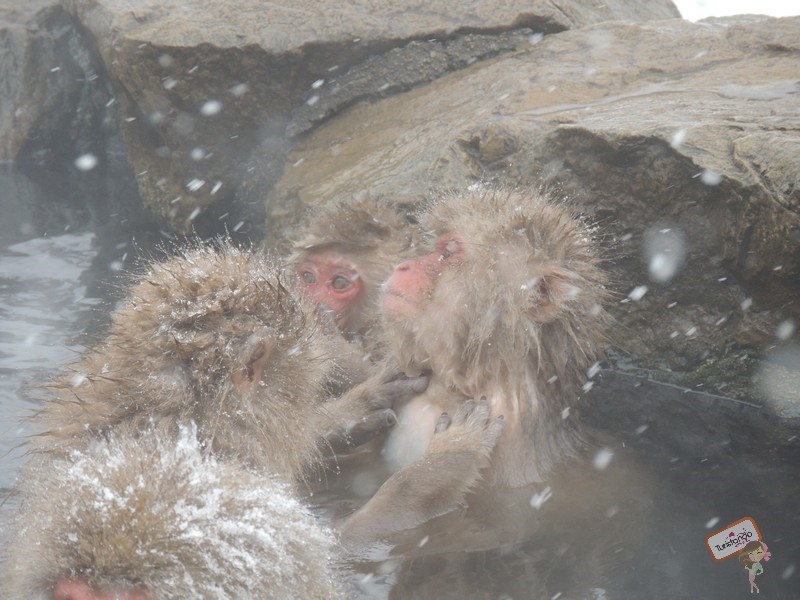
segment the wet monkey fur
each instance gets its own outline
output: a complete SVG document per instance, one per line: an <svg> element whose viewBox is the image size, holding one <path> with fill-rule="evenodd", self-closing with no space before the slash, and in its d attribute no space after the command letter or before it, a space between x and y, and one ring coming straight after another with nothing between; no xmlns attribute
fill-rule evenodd
<svg viewBox="0 0 800 600"><path fill-rule="evenodd" d="M347 345L321 328L278 274L278 269L268 257L226 245L220 250L198 246L164 262L153 262L129 289L126 297L112 315L112 323L105 339L87 352L71 371L51 386L57 395L43 407L36 420L46 433L34 439L34 446L49 450L78 446L122 423L130 423L131 430L144 429L154 422L158 428L174 431L179 424L197 422L199 438L221 457L231 455L256 468L265 468L290 480L302 474L305 465L314 461L319 449L318 430L297 419L294 415L321 412L328 382L340 376L340 364L347 361ZM293 440L288 449L282 439Z"/></svg>
<svg viewBox="0 0 800 600"><path fill-rule="evenodd" d="M603 307L607 300L606 279L590 229L568 208L539 193L475 187L459 193L446 194L429 203L419 214L420 228L428 234L430 252L399 264L383 286L381 304L392 356L408 376L432 372L428 392L413 399L398 412L399 423L389 435L385 452L389 460L400 466L418 457L435 431L430 413L453 413L465 398L487 398L492 417L504 416L505 429L493 453L487 476L496 485L514 487L541 480L556 464L575 453L580 444L574 408L589 366L597 360L605 346L610 318Z"/></svg>
<svg viewBox="0 0 800 600"><path fill-rule="evenodd" d="M301 509L290 509L296 484L317 464L329 433L366 413L380 412L411 390L403 386L365 395L363 385L332 401L326 397L348 347L339 334L333 335L283 282L276 268L265 257L226 246L219 250L197 247L163 263L154 263L133 285L115 313L107 338L90 350L56 386L55 396L35 418L43 433L32 440L30 461L21 473L17 498L22 501L4 549L3 588L11 599L39 597L61 600L159 600L192 597L240 598L242 569L258 575L249 592L258 597L280 597L285 585L306 588L310 598L336 597L340 592L321 556L329 556L332 536ZM339 544L348 549L380 539L398 528L411 527L454 507L438 473L453 460L451 437L472 440L457 451L471 455L471 470L478 474L497 439L501 421L490 419L486 405L469 407L439 432L424 457L389 479L366 505L339 527ZM267 574L277 552L286 568ZM213 552L218 542L231 552ZM215 508L225 507L226 521ZM264 528L257 530L253 514Z"/></svg>

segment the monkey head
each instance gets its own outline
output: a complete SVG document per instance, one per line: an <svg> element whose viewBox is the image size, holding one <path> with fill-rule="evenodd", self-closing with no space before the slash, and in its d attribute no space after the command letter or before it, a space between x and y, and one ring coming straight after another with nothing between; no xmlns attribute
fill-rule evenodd
<svg viewBox="0 0 800 600"><path fill-rule="evenodd" d="M191 421L198 424L199 434L220 456L235 455L251 466L265 466L291 480L319 453L318 440L298 414L315 415L326 392L324 387L336 374L340 336L330 336L267 256L224 244L218 249L201 246L185 248L182 253L162 262L153 262L138 276L113 314L107 338L87 353L72 369L76 371L59 384L59 397L45 407L39 422L51 428L38 444L70 447L128 421L143 427L154 420L166 427ZM279 448L287 437L293 439L292 452Z"/></svg>
<svg viewBox="0 0 800 600"><path fill-rule="evenodd" d="M602 343L608 318L601 306L607 295L605 274L598 267L599 260L587 227L568 209L543 196L498 189L480 189L444 196L428 205L420 216L421 227L433 237L432 253L400 263L384 285L381 305L388 325L395 333L398 355L403 365L416 372L427 369L448 374L467 395L477 395L488 380L519 379L522 369L533 368L541 377L573 379Z"/></svg>
<svg viewBox="0 0 800 600"><path fill-rule="evenodd" d="M381 284L399 261L408 256L416 241L416 230L394 207L371 198L361 198L345 202L335 202L329 207L316 214L307 225L301 238L295 245L289 261L299 288L311 303L330 313L338 329L348 337L363 334L379 320L377 301Z"/></svg>
<svg viewBox="0 0 800 600"><path fill-rule="evenodd" d="M221 460L211 453L192 427L182 427L175 436L151 427L142 432L123 427L105 439L98 439L60 459L31 463L22 482L26 507L10 522L7 562L2 566L3 598L54 600L165 600L171 598L283 598L295 596L300 585L306 598L336 598L336 581L330 561L335 549L335 538L294 496L292 488L269 474L248 468L235 460Z"/></svg>
<svg viewBox="0 0 800 600"><path fill-rule="evenodd" d="M496 414L506 415L508 432L518 428L541 446L548 444L534 430L558 429L578 393L587 369L604 345L609 317L602 307L607 297L605 278L588 228L568 209L541 194L481 188L442 196L425 207L420 216L420 227L431 234L431 253L402 262L384 284L381 306L393 353L409 376L430 370L435 378L468 397L488 396ZM555 456L569 443L555 439L551 452L536 452Z"/></svg>

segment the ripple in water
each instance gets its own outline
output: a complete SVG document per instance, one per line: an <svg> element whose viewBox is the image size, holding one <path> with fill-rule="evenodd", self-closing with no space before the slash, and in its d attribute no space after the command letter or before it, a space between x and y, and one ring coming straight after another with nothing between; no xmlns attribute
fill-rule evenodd
<svg viewBox="0 0 800 600"><path fill-rule="evenodd" d="M96 254L91 233L81 233L32 239L0 249L0 415L0 490L6 490L11 484L22 459L19 445L31 431L22 421L25 415L38 405L30 385L53 374L57 368L73 359L84 348L74 340L82 334L99 299L87 297L87 290L82 278Z"/></svg>

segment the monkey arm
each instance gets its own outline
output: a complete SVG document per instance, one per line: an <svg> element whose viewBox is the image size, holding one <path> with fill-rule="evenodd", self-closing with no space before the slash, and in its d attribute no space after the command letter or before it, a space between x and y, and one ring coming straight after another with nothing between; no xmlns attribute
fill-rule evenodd
<svg viewBox="0 0 800 600"><path fill-rule="evenodd" d="M367 504L351 515L340 527L341 540L345 547L352 549L378 541L394 532L415 527L434 517L447 513L459 505L468 491L480 483L482 471L489 465L491 453L503 430L504 420L502 416L491 420L489 407L485 398L476 404L471 400L465 401L452 420L444 412L437 422L435 435L424 455L389 478Z"/></svg>
<svg viewBox="0 0 800 600"><path fill-rule="evenodd" d="M427 376L412 378L398 378L395 372L384 369L379 373L347 391L340 397L323 404L324 413L329 422L323 429L327 429L323 437L324 443L334 453L344 453L367 442L385 431L397 421L393 407L408 400L415 395L425 391L429 380Z"/></svg>

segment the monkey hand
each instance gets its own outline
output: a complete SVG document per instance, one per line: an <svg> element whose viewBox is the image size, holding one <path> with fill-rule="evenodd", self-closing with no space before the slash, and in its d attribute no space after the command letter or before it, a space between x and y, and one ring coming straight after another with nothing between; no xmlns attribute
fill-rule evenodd
<svg viewBox="0 0 800 600"><path fill-rule="evenodd" d="M474 454L477 463L487 461L503 430L505 418L501 415L494 419L490 418L490 408L486 397L482 397L477 403L471 398L464 401L460 406L452 419L447 413L443 413L438 419L435 428L435 433L426 453L429 457L441 453L465 452Z"/></svg>
<svg viewBox="0 0 800 600"><path fill-rule="evenodd" d="M488 466L491 453L502 433L504 422L503 416L492 419L487 399L483 398L477 403L470 399L461 405L452 419L446 413L439 417L435 434L427 450L419 459L392 475L366 504L347 519L340 527L342 544L352 549L366 546L382 539L394 532L413 528L433 518L449 512L462 504L466 493L480 482L482 470Z"/></svg>
<svg viewBox="0 0 800 600"><path fill-rule="evenodd" d="M411 378L395 378L387 381L384 373L369 379L354 387L338 399L325 404L326 413L332 417L333 427L325 436L326 445L335 453L341 453L364 444L387 430L396 423L397 417L392 407L409 399L427 388L429 380L427 376Z"/></svg>

